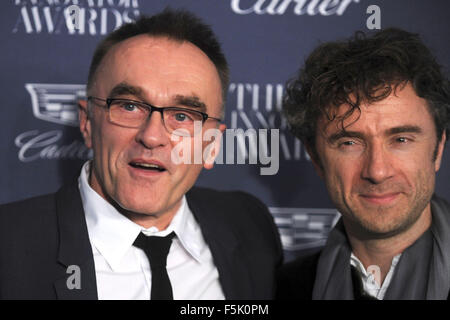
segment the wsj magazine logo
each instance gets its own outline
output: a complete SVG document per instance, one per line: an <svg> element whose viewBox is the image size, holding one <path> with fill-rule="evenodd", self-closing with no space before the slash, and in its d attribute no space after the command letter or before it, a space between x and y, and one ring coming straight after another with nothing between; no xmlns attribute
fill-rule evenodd
<svg viewBox="0 0 450 320"><path fill-rule="evenodd" d="M41 34L57 34L80 35L105 35L124 24L134 21L140 15L138 0L14 0L14 4L18 9L16 22L12 29L12 33ZM79 8L76 13L77 17L75 23L73 17L73 8Z"/></svg>
<svg viewBox="0 0 450 320"><path fill-rule="evenodd" d="M76 84L46 84L26 83L25 88L30 95L31 101L31 108L34 116L38 119L57 124L72 127L78 127L78 112L77 101L81 98L85 97L85 86ZM69 143L63 143L64 130L59 129L43 132L37 129L33 129L19 134L15 139L15 145L19 148L18 157L21 162L30 162L38 160L73 159L85 160L92 157L92 151L85 146L83 141L75 140Z"/></svg>

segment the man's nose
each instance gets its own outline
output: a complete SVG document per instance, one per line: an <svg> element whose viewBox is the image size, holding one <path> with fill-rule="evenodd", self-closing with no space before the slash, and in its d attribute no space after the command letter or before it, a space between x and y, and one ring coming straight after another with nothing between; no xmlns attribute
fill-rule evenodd
<svg viewBox="0 0 450 320"><path fill-rule="evenodd" d="M167 144L169 140L169 135L164 125L161 112L157 112L153 111L147 119L141 126L136 136L136 140L143 145L148 148L154 148L159 146L163 146Z"/></svg>
<svg viewBox="0 0 450 320"><path fill-rule="evenodd" d="M392 155L385 149L381 143L377 143L368 147L365 153L365 157L361 174L362 174L362 178L368 180L373 183L377 184L381 183L390 178L394 175L394 170L392 164Z"/></svg>

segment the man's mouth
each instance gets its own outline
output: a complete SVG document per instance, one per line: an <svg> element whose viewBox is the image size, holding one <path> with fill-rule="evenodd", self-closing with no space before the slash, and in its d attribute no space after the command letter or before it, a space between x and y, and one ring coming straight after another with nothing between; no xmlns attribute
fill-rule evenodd
<svg viewBox="0 0 450 320"><path fill-rule="evenodd" d="M149 163L143 162L133 161L128 164L133 167L133 168L146 170L151 171L155 171L162 172L166 171L166 168L165 168L161 165L154 163Z"/></svg>
<svg viewBox="0 0 450 320"><path fill-rule="evenodd" d="M390 203L396 199L400 193L398 192L394 192L396 193L376 194L362 194L361 197L367 201L377 204L386 204Z"/></svg>

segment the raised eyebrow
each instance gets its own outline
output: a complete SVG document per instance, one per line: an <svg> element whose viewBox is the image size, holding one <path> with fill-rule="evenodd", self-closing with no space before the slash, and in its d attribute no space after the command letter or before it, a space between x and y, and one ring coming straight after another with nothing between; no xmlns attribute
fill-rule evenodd
<svg viewBox="0 0 450 320"><path fill-rule="evenodd" d="M121 95L133 95L141 101L145 101L145 100L142 94L143 91L141 87L131 85L125 82L122 82L117 85L110 91L109 98L114 98ZM197 96L192 96L177 95L175 98L175 102L177 105L181 105L197 109L199 109L199 111L206 112L206 104L200 100Z"/></svg>
<svg viewBox="0 0 450 320"><path fill-rule="evenodd" d="M143 90L139 87L131 85L125 82L121 82L113 88L110 92L108 96L110 98L114 98L118 96L125 95L132 95L136 97L141 100L143 100L142 97L142 92Z"/></svg>
<svg viewBox="0 0 450 320"><path fill-rule="evenodd" d="M419 134L423 133L423 131L421 127L414 125L404 125L406 126L402 126L391 128L387 130L386 131L386 135L393 135L401 133L415 133Z"/></svg>
<svg viewBox="0 0 450 320"><path fill-rule="evenodd" d="M197 96L190 96L178 95L176 96L175 97L175 102L177 105L181 105L192 108L199 109L199 111L206 112L206 104L200 100Z"/></svg>

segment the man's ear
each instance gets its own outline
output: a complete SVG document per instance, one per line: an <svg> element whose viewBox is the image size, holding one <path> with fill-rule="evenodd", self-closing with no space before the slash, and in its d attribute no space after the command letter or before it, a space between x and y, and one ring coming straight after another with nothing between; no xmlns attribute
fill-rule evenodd
<svg viewBox="0 0 450 320"><path fill-rule="evenodd" d="M436 156L435 163L435 171L437 172L440 168L444 149L446 140L446 134L445 129L442 135L441 141L438 143Z"/></svg>
<svg viewBox="0 0 450 320"><path fill-rule="evenodd" d="M319 158L317 153L316 148L312 148L310 144L306 143L304 143L304 145L309 156L316 172L319 176L319 177L323 179L324 175L323 168L322 164Z"/></svg>
<svg viewBox="0 0 450 320"><path fill-rule="evenodd" d="M88 101L86 100L80 100L82 99L78 100L79 114L79 121L80 131L83 136L86 147L91 148L92 146L91 124L91 120L89 116L88 105Z"/></svg>
<svg viewBox="0 0 450 320"><path fill-rule="evenodd" d="M218 128L212 129L208 129L205 135L205 139L215 139L209 144L208 144L204 150L203 157L204 161L203 163L203 167L208 170L213 168L214 162L216 158L220 152L221 143L223 134L226 128L226 124L220 124ZM211 135L207 133L212 132L208 130L212 130L213 134Z"/></svg>

